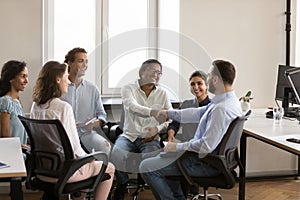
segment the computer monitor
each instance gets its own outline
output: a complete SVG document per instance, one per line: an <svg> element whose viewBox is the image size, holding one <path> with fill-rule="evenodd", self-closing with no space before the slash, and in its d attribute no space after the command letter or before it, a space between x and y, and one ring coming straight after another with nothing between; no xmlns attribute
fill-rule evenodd
<svg viewBox="0 0 300 200"><path fill-rule="evenodd" d="M295 99L298 105L300 105L300 73L300 66L299 68L289 69L285 71L285 75L288 83L289 84L292 91L295 97Z"/></svg>
<svg viewBox="0 0 300 200"><path fill-rule="evenodd" d="M279 65L278 69L277 80L276 92L275 99L278 100L282 101L282 107L284 108L285 112L285 116L290 117L295 117L295 116L297 109L290 107L290 104L299 104L296 99L291 87L287 80L286 74L286 70L287 71L299 68L297 67L291 66ZM300 91L300 74L293 74L292 77L294 81L293 82L296 89L297 87L297 91ZM297 77L297 78L294 77L298 76Z"/></svg>

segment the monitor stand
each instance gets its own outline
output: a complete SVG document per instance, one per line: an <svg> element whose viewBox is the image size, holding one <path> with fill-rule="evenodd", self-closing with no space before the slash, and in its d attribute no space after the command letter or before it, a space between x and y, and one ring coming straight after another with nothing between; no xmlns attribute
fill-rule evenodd
<svg viewBox="0 0 300 200"><path fill-rule="evenodd" d="M290 105L290 99L294 98L293 97L293 94L291 88L287 87L285 87L284 90L284 95L282 103L282 107L284 108L284 115L285 117L294 118L297 116L298 116L298 109L300 108L296 107L292 107L288 106Z"/></svg>
<svg viewBox="0 0 300 200"><path fill-rule="evenodd" d="M297 116L298 108L296 107L287 107L289 108L285 109L284 114L285 117L294 118Z"/></svg>

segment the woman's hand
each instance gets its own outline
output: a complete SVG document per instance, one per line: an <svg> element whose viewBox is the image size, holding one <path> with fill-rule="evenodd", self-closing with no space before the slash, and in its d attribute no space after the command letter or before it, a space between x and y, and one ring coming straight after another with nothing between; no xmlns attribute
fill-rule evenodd
<svg viewBox="0 0 300 200"><path fill-rule="evenodd" d="M173 129L169 129L168 132L168 137L167 141L169 142L173 142L175 140L175 136L173 135L175 135L175 131Z"/></svg>

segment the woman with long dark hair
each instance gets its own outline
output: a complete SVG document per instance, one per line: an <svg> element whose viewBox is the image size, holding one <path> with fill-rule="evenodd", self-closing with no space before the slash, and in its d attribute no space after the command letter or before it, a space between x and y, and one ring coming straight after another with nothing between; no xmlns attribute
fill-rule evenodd
<svg viewBox="0 0 300 200"><path fill-rule="evenodd" d="M0 85L0 131L1 137L19 137L23 148L29 149L29 146L27 146L27 135L25 130L22 124L18 118L18 114L24 116L24 112L22 108L21 104L19 100L19 92L24 91L27 85L28 81L28 71L25 62L22 62L14 60L9 60L11 61L6 62L2 68L1 72Z"/></svg>

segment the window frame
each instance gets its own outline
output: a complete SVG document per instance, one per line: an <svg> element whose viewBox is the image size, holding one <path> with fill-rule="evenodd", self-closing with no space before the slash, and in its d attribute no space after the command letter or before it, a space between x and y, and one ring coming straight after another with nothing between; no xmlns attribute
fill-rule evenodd
<svg viewBox="0 0 300 200"><path fill-rule="evenodd" d="M108 38L107 30L108 24L107 15L108 17L108 4L109 0L104 0L100 1L96 0L95 3L95 32L95 57L93 57L95 66L101 66L92 68L96 73L91 73L93 77L87 77L85 79L94 80L98 87L103 98L104 97L120 97L120 88L108 88L108 71L102 66L108 66L107 46L102 44L105 40L106 42ZM54 55L54 14L54 5L55 1L51 1L43 0L43 49L42 47L43 63L49 60L53 59ZM152 47L147 50L147 55L146 57L159 59L159 12L160 14L159 2L162 0L147 0L148 8L148 15L147 27L155 27L154 29L150 28L147 35L149 47ZM179 24L179 18L178 21Z"/></svg>

